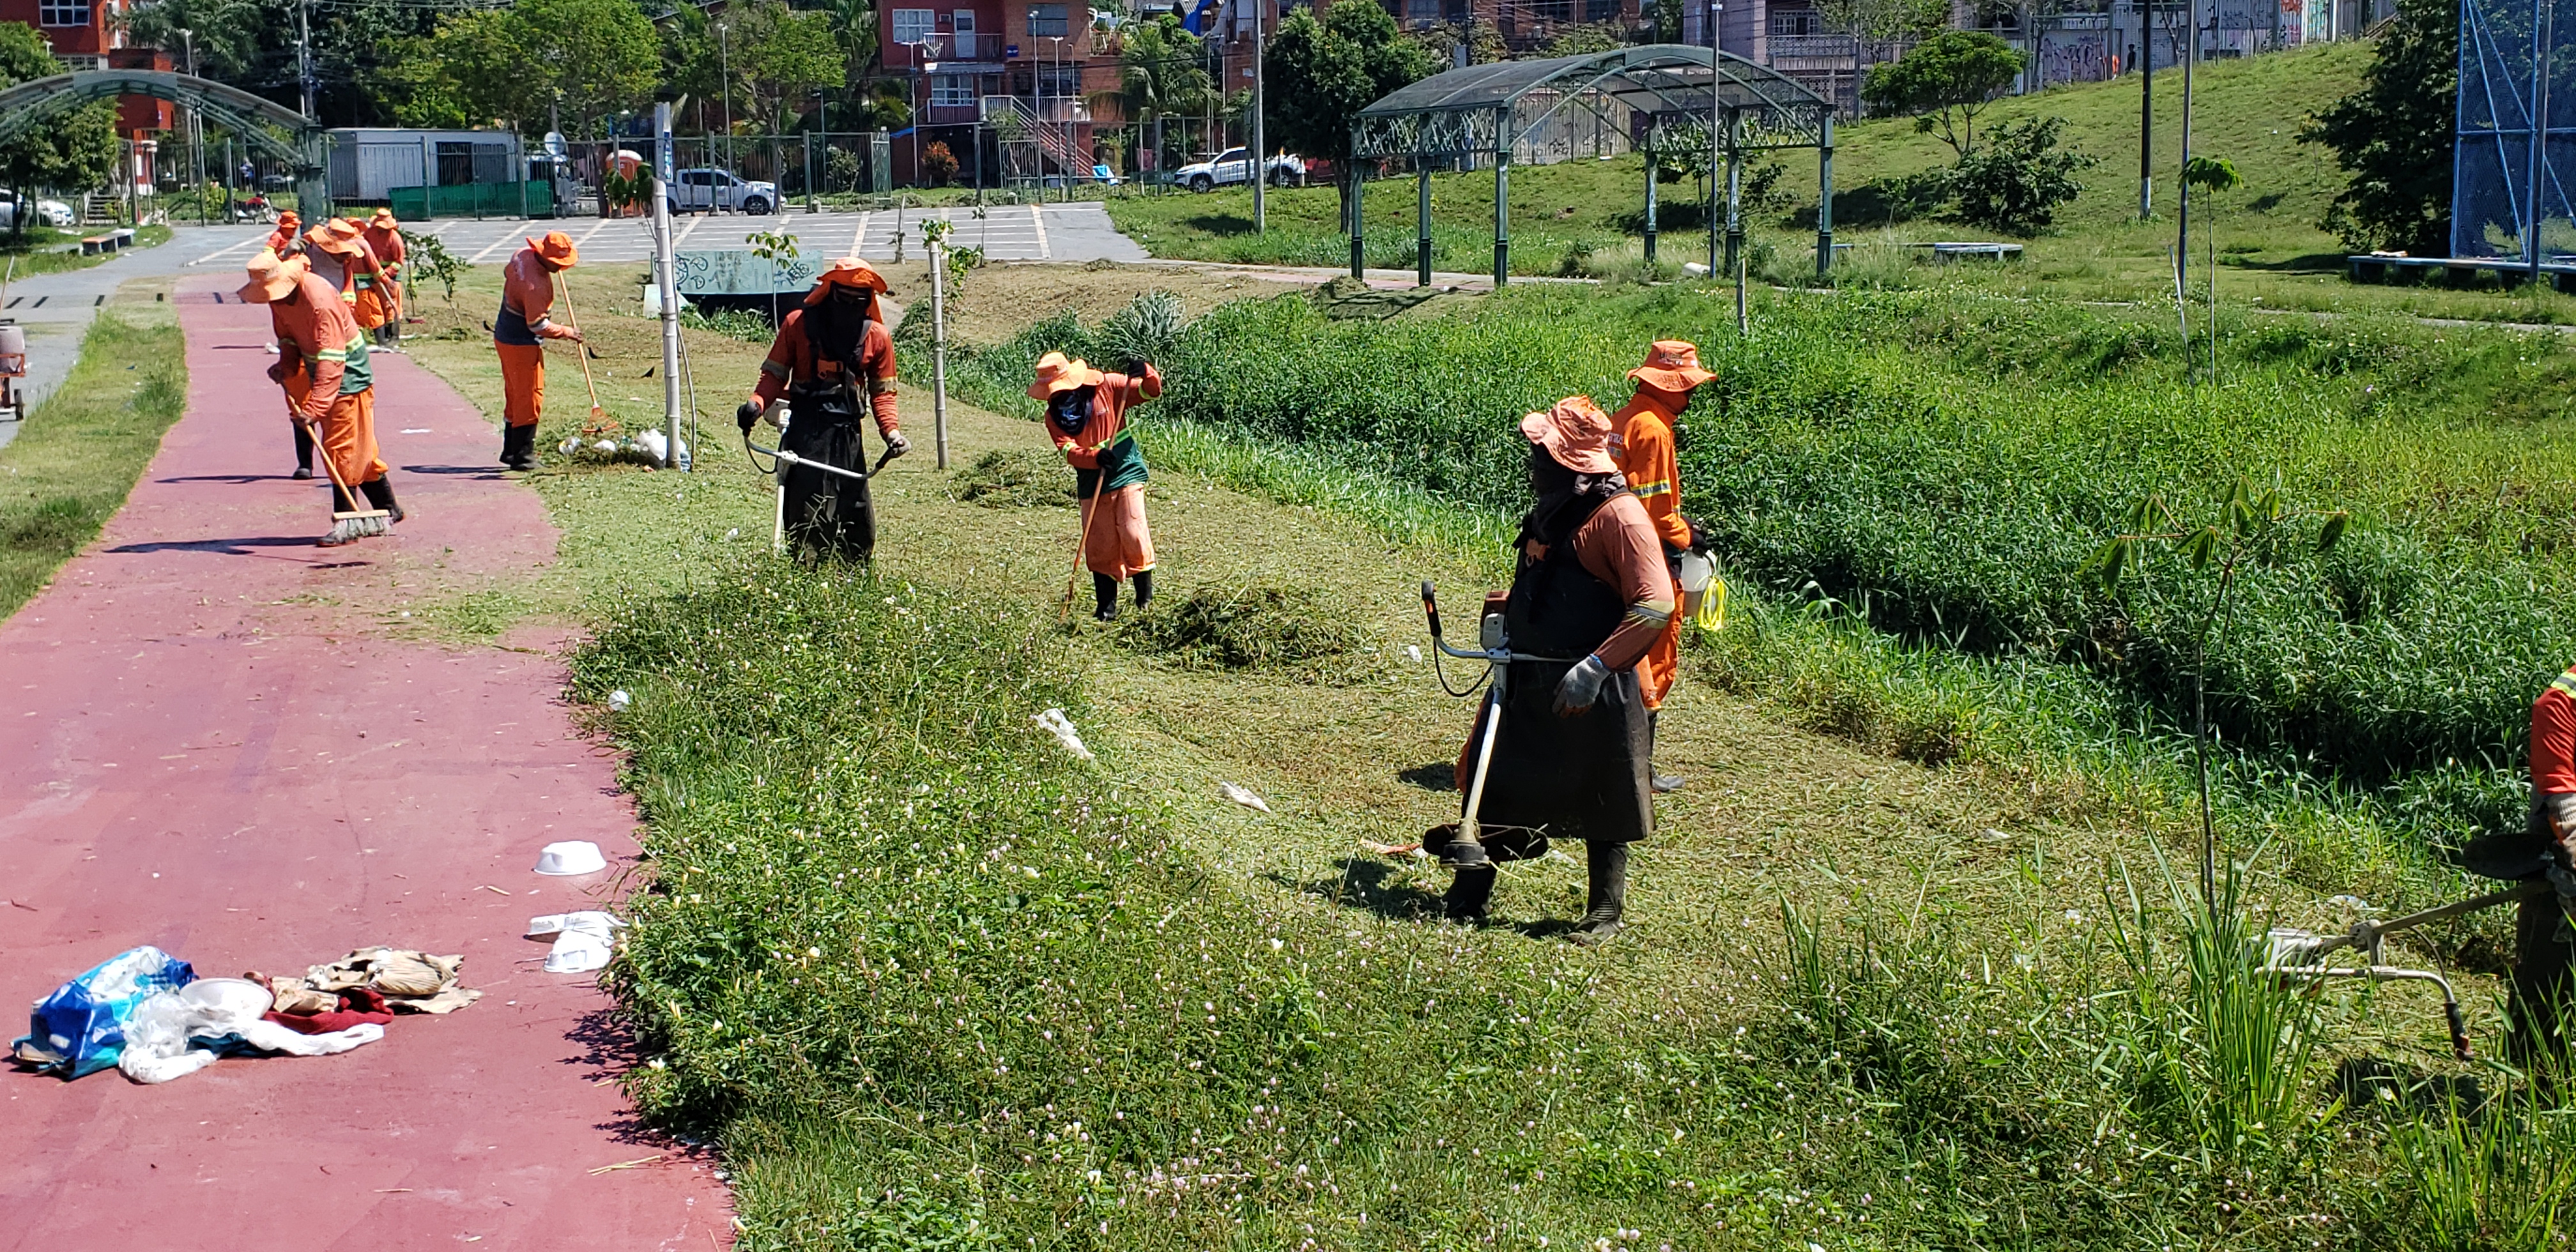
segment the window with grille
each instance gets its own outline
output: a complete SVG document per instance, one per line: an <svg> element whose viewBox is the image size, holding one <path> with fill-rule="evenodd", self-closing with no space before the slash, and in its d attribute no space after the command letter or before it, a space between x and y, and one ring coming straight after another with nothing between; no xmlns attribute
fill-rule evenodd
<svg viewBox="0 0 2576 1252"><path fill-rule="evenodd" d="M1584 0L1584 21L1596 23L1616 20L1619 16L1619 0Z"/></svg>
<svg viewBox="0 0 2576 1252"><path fill-rule="evenodd" d="M1037 67L1036 86L1038 94L1048 97L1077 97L1083 94L1083 68L1079 65L1052 65L1042 64Z"/></svg>
<svg viewBox="0 0 2576 1252"><path fill-rule="evenodd" d="M1028 12L1028 34L1035 38L1061 37L1069 34L1066 3L1032 4Z"/></svg>
<svg viewBox="0 0 2576 1252"><path fill-rule="evenodd" d="M1776 37L1795 37L1822 34L1822 29L1817 14L1811 10L1773 10L1770 15L1770 34Z"/></svg>
<svg viewBox="0 0 2576 1252"><path fill-rule="evenodd" d="M41 0L39 7L40 25L47 27L85 27L92 23L93 6L85 0L75 3L68 0Z"/></svg>
<svg viewBox="0 0 2576 1252"><path fill-rule="evenodd" d="M1439 21L1442 15L1443 0L1406 0L1406 12L1403 16L1416 21Z"/></svg>
<svg viewBox="0 0 2576 1252"><path fill-rule="evenodd" d="M962 107L975 105L975 78L970 75L932 75L930 79L930 103L935 107Z"/></svg>
<svg viewBox="0 0 2576 1252"><path fill-rule="evenodd" d="M893 42L898 45L919 44L935 34L936 9L909 9L897 8L892 14Z"/></svg>
<svg viewBox="0 0 2576 1252"><path fill-rule="evenodd" d="M1572 22L1575 9L1575 0L1533 0L1529 7L1533 17L1540 21L1555 22Z"/></svg>

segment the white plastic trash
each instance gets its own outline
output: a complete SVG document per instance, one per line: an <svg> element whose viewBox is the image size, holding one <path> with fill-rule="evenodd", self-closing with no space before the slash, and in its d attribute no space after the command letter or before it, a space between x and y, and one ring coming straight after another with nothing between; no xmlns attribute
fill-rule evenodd
<svg viewBox="0 0 2576 1252"><path fill-rule="evenodd" d="M551 876L579 876L598 872L606 868L605 858L596 844L589 841L563 841L547 845L542 849L534 873Z"/></svg>
<svg viewBox="0 0 2576 1252"><path fill-rule="evenodd" d="M1266 813L1272 811L1262 798L1248 789L1231 782L1220 782L1219 791L1227 799L1239 805Z"/></svg>
<svg viewBox="0 0 2576 1252"><path fill-rule="evenodd" d="M623 712L630 708L632 701L631 694L622 688L611 692L608 698L607 705L612 712Z"/></svg>
<svg viewBox="0 0 2576 1252"><path fill-rule="evenodd" d="M581 911L532 918L525 933L530 937L557 936L544 964L545 971L555 973L585 973L604 968L613 956L613 933L627 924L604 911Z"/></svg>
<svg viewBox="0 0 2576 1252"><path fill-rule="evenodd" d="M1083 760L1092 760L1095 756L1083 743L1075 729L1061 708L1050 708L1031 719L1052 733L1067 750Z"/></svg>

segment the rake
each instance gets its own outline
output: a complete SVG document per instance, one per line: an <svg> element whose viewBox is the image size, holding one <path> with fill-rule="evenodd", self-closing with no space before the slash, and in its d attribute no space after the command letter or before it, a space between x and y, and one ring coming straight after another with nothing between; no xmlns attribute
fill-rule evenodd
<svg viewBox="0 0 2576 1252"><path fill-rule="evenodd" d="M576 343L577 355L581 363L590 401L589 414L590 420L581 433L585 436L617 432L619 426L606 412L598 400L595 383L589 363L590 356L586 342ZM557 287L564 300L568 319L577 335L580 331L578 316L571 294L569 281L560 273L555 276Z"/></svg>

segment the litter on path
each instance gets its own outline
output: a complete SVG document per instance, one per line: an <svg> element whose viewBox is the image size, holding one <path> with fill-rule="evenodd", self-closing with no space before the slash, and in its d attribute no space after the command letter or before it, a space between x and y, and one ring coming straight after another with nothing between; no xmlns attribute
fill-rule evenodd
<svg viewBox="0 0 2576 1252"><path fill-rule="evenodd" d="M1237 784L1230 782L1221 782L1219 789L1224 798L1237 804L1266 813L1272 812L1270 808L1260 796Z"/></svg>
<svg viewBox="0 0 2576 1252"><path fill-rule="evenodd" d="M614 931L625 928L627 923L601 910L532 917L525 932L528 937L555 936L555 942L544 962L544 970L553 973L585 973L604 968L612 958L614 949Z"/></svg>
<svg viewBox="0 0 2576 1252"><path fill-rule="evenodd" d="M1031 719L1055 736L1069 751L1082 760L1094 760L1094 755L1083 743L1074 727L1061 708L1050 708Z"/></svg>

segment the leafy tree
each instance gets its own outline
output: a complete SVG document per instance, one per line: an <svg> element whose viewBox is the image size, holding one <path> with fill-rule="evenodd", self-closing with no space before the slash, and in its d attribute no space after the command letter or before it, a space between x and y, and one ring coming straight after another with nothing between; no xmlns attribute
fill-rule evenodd
<svg viewBox="0 0 2576 1252"><path fill-rule="evenodd" d="M2398 0L2396 15L2378 37L2376 54L2360 89L2311 118L2299 135L2299 141L2327 146L2351 179L2332 205L2323 226L2338 233L2351 249L2396 248L2418 255L2446 256L2451 248L2454 138L2457 104L2457 6L2448 0Z"/></svg>
<svg viewBox="0 0 2576 1252"><path fill-rule="evenodd" d="M115 170L119 151L115 131L115 101L104 100L56 115L52 121L0 146L0 180L25 202L36 188L69 192L96 188L108 182ZM65 72L44 37L34 28L22 23L0 23L0 87ZM16 213L12 229L23 239L33 213Z"/></svg>
<svg viewBox="0 0 2576 1252"><path fill-rule="evenodd" d="M778 0L756 0L729 10L722 20L730 27L729 61L742 105L736 117L760 122L776 132L789 129L789 119L817 86L841 82L844 71L843 49L832 33L832 18L828 13L794 11Z"/></svg>
<svg viewBox="0 0 2576 1252"><path fill-rule="evenodd" d="M1935 132L1963 159L1974 147L1974 117L1980 109L2009 90L2025 65L2025 55L1989 32L1945 31L1918 44L1897 61L1875 66L1868 74L1860 95L1873 112L1889 115L1914 114L1917 133Z"/></svg>
<svg viewBox="0 0 2576 1252"><path fill-rule="evenodd" d="M1306 156L1348 161L1351 120L1362 108L1398 88L1429 75L1435 69L1429 54L1418 44L1403 37L1392 18L1375 3L1337 3L1320 22L1303 9L1283 20L1265 56L1266 136L1274 146L1286 146Z"/></svg>
<svg viewBox="0 0 2576 1252"><path fill-rule="evenodd" d="M1158 168L1164 168L1163 124L1168 117L1196 114L1206 107L1214 90L1213 78L1201 62L1204 43L1168 11L1133 26L1125 39L1121 56L1122 94L1132 117L1152 123Z"/></svg>
<svg viewBox="0 0 2576 1252"><path fill-rule="evenodd" d="M2066 119L2056 116L2003 122L1992 129L1987 145L1962 157L1948 175L1949 189L1956 197L1956 213L1970 224L2027 236L2051 225L2055 209L2073 200L2084 187L2073 175L2098 163L2092 155L2056 147Z"/></svg>
<svg viewBox="0 0 2576 1252"><path fill-rule="evenodd" d="M614 114L649 98L658 83L660 39L632 0L521 0L515 7L442 14L427 49L437 69L414 75L407 104L418 116L437 116L452 110L473 120L500 119L526 130L541 130L557 112L574 119Z"/></svg>
<svg viewBox="0 0 2576 1252"><path fill-rule="evenodd" d="M868 124L859 119L864 112L872 120L874 110L867 102L870 71L878 51L878 18L875 0L822 0L819 9L829 18L830 31L843 56L842 74L837 83L842 106L817 120L820 128L829 130L837 119L845 129Z"/></svg>
<svg viewBox="0 0 2576 1252"><path fill-rule="evenodd" d="M1615 21L1575 25L1564 28L1539 51L1542 57L1556 57L1591 54L1615 50L1625 45L1622 28Z"/></svg>

